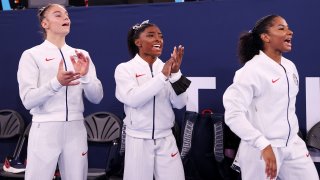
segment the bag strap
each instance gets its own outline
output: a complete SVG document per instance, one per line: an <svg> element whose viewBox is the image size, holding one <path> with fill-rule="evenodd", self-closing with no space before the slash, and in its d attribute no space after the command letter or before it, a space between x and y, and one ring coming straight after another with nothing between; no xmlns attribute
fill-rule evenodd
<svg viewBox="0 0 320 180"><path fill-rule="evenodd" d="M125 152L125 146L126 132L126 126L124 123L122 127L121 140L120 148L119 152L121 156L123 156Z"/></svg>
<svg viewBox="0 0 320 180"><path fill-rule="evenodd" d="M186 111L185 114L185 125L183 131L182 147L181 150L181 158L183 161L188 154L191 148L192 144L192 138L194 126L198 115L198 113L189 111Z"/></svg>
<svg viewBox="0 0 320 180"><path fill-rule="evenodd" d="M224 130L223 125L224 127L223 121L224 117L223 114L214 114L212 109L207 108L202 110L201 113L202 116L207 115L211 116L211 118L209 119L213 120L213 128L214 132L213 137L213 145L214 145L213 149L215 158L217 162L222 162L224 158Z"/></svg>
<svg viewBox="0 0 320 180"><path fill-rule="evenodd" d="M214 136L213 140L214 140L213 144L214 146L213 151L214 149L214 155L217 162L222 162L224 158L224 130L223 125L224 127L223 120L223 115L221 114L212 114L212 118L211 119L215 122L213 122Z"/></svg>

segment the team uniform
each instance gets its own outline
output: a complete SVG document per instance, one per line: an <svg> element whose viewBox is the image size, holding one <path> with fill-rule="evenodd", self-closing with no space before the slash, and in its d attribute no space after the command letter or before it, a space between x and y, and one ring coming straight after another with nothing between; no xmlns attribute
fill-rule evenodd
<svg viewBox="0 0 320 180"><path fill-rule="evenodd" d="M236 133L241 138L241 142L239 146L239 163L241 170L243 180L260 179L267 179L265 171L265 162L261 156L261 150L271 144L276 157L277 169L277 177L282 180L287 179L303 179L314 180L319 179L315 166L309 154L304 142L298 135L299 128L298 121L295 111L296 96L299 89L299 79L297 70L294 64L288 59L281 57L281 63L279 64L260 51L259 55L255 56L240 69L236 73L233 84L226 90L223 97L223 101L225 109L225 121L232 131Z"/></svg>
<svg viewBox="0 0 320 180"><path fill-rule="evenodd" d="M153 179L153 174L157 180L165 179L184 180L184 172L179 152L171 129L174 125L175 117L172 107L181 109L186 105L187 97L186 91L177 96L170 83L173 83L180 79L182 75L180 71L176 73L172 73L170 78L168 79L163 75L162 70L164 63L158 58L151 66L137 54L132 60L118 65L115 71L116 91L116 96L118 100L124 104L124 110L126 115L124 122L126 129L125 163L124 176L124 180L148 180Z"/></svg>
<svg viewBox="0 0 320 180"><path fill-rule="evenodd" d="M61 175L63 179L78 180L87 178L87 149L87 135L83 119L84 104L83 103L83 93L88 100L93 103L99 103L103 96L103 91L101 83L97 78L94 65L90 59L89 70L87 74L79 79L80 84L73 86L62 86L57 79L57 74L60 61L64 59L64 68L68 71L75 71L69 56L76 56L75 49L66 44L60 49L46 39L43 43L25 51L21 57L17 74L18 78L20 97L24 106L29 110L32 115L32 124L29 135L27 155L27 164L25 178L27 180L47 180L52 179L58 161ZM82 52L85 56L89 57L89 53L83 50L77 50Z"/></svg>

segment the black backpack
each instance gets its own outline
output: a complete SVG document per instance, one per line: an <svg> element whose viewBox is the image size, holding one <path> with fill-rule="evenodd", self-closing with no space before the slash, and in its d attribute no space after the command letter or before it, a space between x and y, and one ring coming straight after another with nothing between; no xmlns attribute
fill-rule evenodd
<svg viewBox="0 0 320 180"><path fill-rule="evenodd" d="M228 127L224 123L224 114L214 113L210 109L206 109L200 113L187 111L185 114L184 121L182 127L182 139L181 156L184 168L186 180L230 180L237 179L238 174L230 168L233 161L233 159L225 156L223 151L227 148L237 149L240 139L232 133Z"/></svg>
<svg viewBox="0 0 320 180"><path fill-rule="evenodd" d="M126 132L125 134L126 127L121 120L121 136L120 141L114 142L110 149L109 149L107 162L106 163L106 169L105 167L106 175L106 179L118 179L123 177L124 168L124 164L125 146L125 142Z"/></svg>

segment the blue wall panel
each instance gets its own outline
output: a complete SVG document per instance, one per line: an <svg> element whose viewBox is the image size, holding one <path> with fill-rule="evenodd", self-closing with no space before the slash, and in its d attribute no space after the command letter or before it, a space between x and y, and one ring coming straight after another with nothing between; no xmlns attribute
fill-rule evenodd
<svg viewBox="0 0 320 180"><path fill-rule="evenodd" d="M283 55L296 63L300 76L300 92L297 99L297 112L301 128L304 133L306 126L305 77L320 77L320 61L317 56L319 50L320 14L319 9L320 1L286 0L279 1L275 0L261 1L245 0L241 1L235 0L227 0L225 1L206 1L183 3L170 3L135 5L101 6L97 7L72 7L68 8L72 23L71 32L67 39L68 45L88 50L96 66L98 76L104 87L105 96L101 103L97 105L86 103L85 115L98 111L110 111L122 117L122 105L115 98L114 70L117 64L130 59L127 51L126 40L128 29L136 23L148 19L159 26L164 35L165 46L161 59L165 60L169 58L173 46L181 44L185 46L185 55L183 60L182 71L188 77L216 77L216 90L199 90L199 109L210 107L216 112L223 112L222 99L223 92L231 83L235 71L240 67L236 55L237 41L240 33L251 29L260 17L270 14L278 14L284 17L294 33L293 44L293 51ZM24 50L42 42L39 25L35 9L16 11L6 11L0 12L0 109L9 108L19 111L29 123L31 117L21 103L18 93L18 87L16 75L19 59ZM182 111L177 111L177 116L181 122ZM94 161L89 162L97 166L104 166ZM0 157L3 156L1 148Z"/></svg>

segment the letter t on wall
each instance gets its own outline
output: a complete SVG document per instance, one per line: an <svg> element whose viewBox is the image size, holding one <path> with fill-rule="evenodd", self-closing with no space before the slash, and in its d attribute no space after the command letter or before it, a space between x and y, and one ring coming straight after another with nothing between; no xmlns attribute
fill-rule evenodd
<svg viewBox="0 0 320 180"><path fill-rule="evenodd" d="M214 77L188 77L189 80L191 80L191 84L189 88L187 89L188 99L186 107L186 110L189 111L198 112L199 110L199 89L216 89L216 78Z"/></svg>

